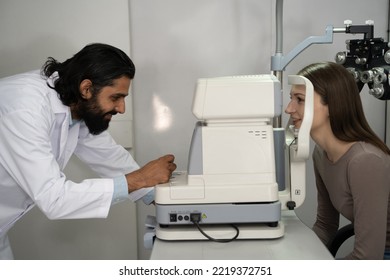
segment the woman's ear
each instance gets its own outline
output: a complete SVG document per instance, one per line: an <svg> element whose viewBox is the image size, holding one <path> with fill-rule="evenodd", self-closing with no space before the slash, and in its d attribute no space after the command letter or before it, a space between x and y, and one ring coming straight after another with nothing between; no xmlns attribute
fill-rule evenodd
<svg viewBox="0 0 390 280"><path fill-rule="evenodd" d="M92 97L92 93L91 88L92 88L92 84L91 80L87 79L84 79L80 84L80 88L79 86L81 96L82 98L87 100L91 98Z"/></svg>

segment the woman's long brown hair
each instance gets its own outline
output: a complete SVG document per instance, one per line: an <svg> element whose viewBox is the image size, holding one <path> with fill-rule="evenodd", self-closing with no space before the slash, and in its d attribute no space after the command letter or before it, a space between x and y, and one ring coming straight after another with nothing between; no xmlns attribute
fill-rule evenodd
<svg viewBox="0 0 390 280"><path fill-rule="evenodd" d="M375 133L368 124L364 113L359 91L358 87L352 75L342 66L333 62L323 62L311 64L302 69L298 74L303 76L310 80L313 85L314 89L321 97L323 104L328 105L330 123L333 133L338 139L346 142L363 141L371 144L379 148L385 153L390 154L390 150L387 146Z"/></svg>

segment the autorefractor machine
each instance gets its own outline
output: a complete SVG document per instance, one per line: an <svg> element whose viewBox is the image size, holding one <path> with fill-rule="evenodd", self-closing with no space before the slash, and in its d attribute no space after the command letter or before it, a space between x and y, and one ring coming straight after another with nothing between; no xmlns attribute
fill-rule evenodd
<svg viewBox="0 0 390 280"><path fill-rule="evenodd" d="M216 241L228 241L236 239L249 239L278 238L284 235L284 227L281 218L282 205L290 205L298 206L303 202L305 195L305 162L309 154L309 134L312 118L312 106L306 106L304 120L300 131L291 131L291 141L290 146L291 166L296 176L292 178L292 188L280 194L276 177L273 118L280 115L282 111L282 96L280 82L274 75L251 75L243 76L222 77L198 80L193 101L192 111L198 119L192 137L187 171L175 173L169 183L157 186L155 190L156 218L157 224L156 237L165 240L195 240L210 239ZM307 88L313 87L307 79L297 76L291 76L289 81L295 84L306 84ZM306 104L312 104L312 90L306 98Z"/></svg>

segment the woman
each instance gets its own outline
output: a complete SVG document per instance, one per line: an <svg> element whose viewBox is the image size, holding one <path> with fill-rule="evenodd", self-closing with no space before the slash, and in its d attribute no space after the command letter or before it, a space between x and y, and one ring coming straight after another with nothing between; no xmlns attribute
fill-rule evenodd
<svg viewBox="0 0 390 280"><path fill-rule="evenodd" d="M355 232L354 250L344 258L349 259L382 259L390 256L390 210L389 206L390 180L390 150L376 135L369 126L364 114L358 88L353 77L343 66L330 62L312 64L301 70L298 74L303 76L310 80L314 88L314 116L310 134L316 145L313 154L313 159L318 195L318 202L317 217L313 229L324 244L328 244L336 234L339 226L339 216L342 215L353 223ZM291 120L296 128L300 127L303 118L305 95L305 87L301 85L293 85L291 91L291 100L285 110L290 116Z"/></svg>

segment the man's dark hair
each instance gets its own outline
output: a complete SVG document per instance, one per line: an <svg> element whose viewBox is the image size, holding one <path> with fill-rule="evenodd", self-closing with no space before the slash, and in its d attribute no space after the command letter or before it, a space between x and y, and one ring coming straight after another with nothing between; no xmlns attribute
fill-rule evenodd
<svg viewBox="0 0 390 280"><path fill-rule="evenodd" d="M132 61L124 52L119 49L109 45L100 43L95 43L86 46L72 57L61 63L50 56L43 66L41 72L47 78L57 71L59 77L54 82L54 88L57 92L63 104L67 106L78 103L81 98L79 87L81 82L85 79L91 80L94 93L98 93L103 87L113 85L113 80L120 78L124 76L133 79L135 74L135 67Z"/></svg>

